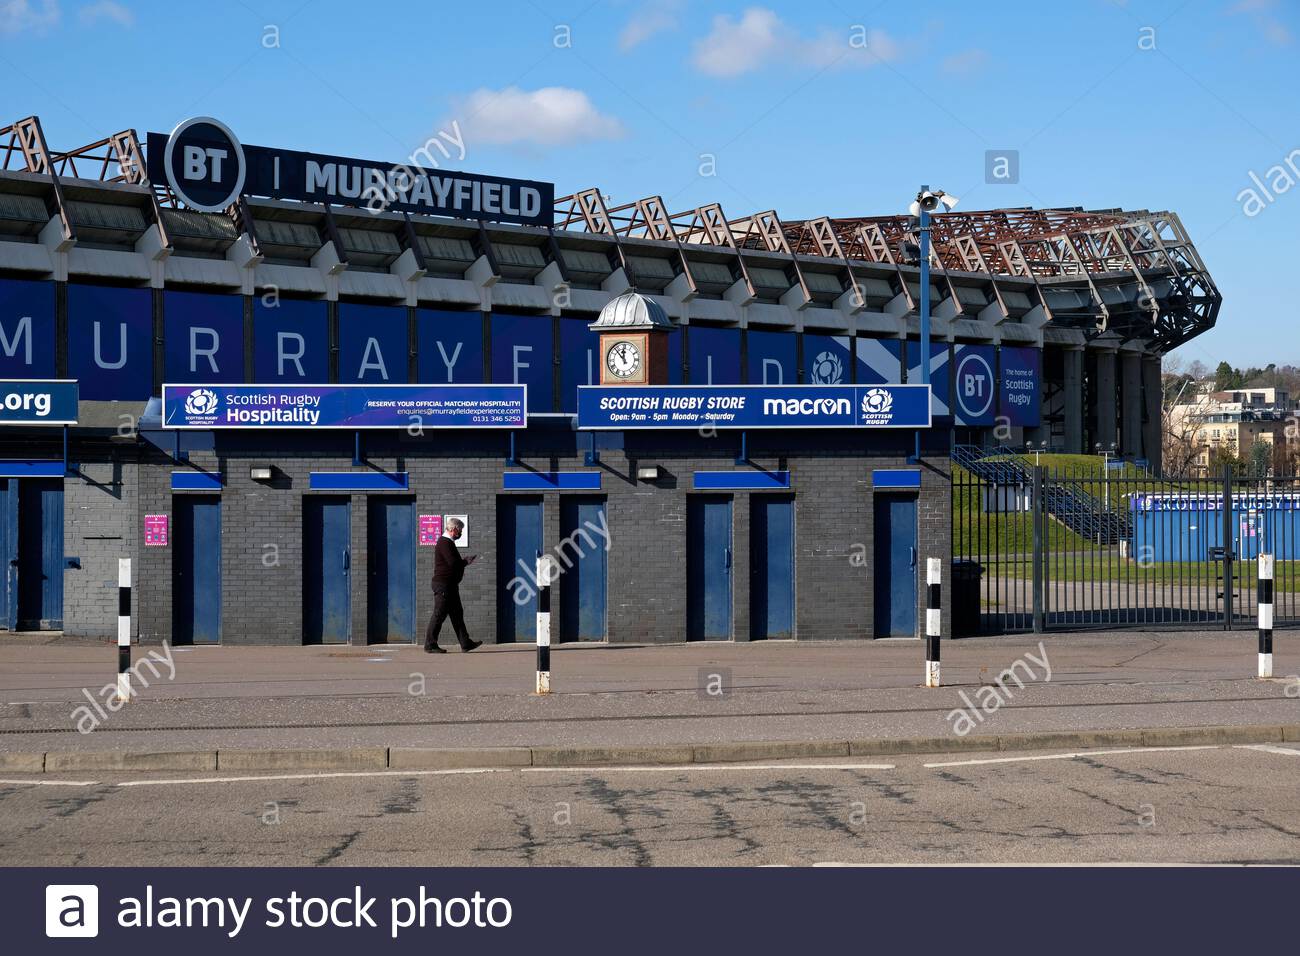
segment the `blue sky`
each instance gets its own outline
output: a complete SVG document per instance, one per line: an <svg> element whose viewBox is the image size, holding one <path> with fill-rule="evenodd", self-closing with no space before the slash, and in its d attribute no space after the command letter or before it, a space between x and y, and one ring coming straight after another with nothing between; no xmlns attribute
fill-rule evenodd
<svg viewBox="0 0 1300 956"><path fill-rule="evenodd" d="M960 196L963 209L1029 205L1171 209L1180 214L1226 299L1218 328L1178 351L1185 362L1300 363L1294 276L1300 252L1300 186L1284 162L1300 147L1300 4L1289 0L1069 0L1058 3L852 2L685 3L679 0L511 0L475 4L328 0L226 0L200 4L138 0L0 0L0 122L38 113L53 148L69 148L122 129L166 131L190 115L222 118L244 142L401 162L442 130L458 141L444 167L554 181L559 195L597 185L616 203L660 193L674 212L717 200L731 218L774 206L784 218L900 213L923 181ZM1019 149L1019 183L985 183L985 152ZM1254 171L1269 188L1258 209L1243 196Z"/></svg>

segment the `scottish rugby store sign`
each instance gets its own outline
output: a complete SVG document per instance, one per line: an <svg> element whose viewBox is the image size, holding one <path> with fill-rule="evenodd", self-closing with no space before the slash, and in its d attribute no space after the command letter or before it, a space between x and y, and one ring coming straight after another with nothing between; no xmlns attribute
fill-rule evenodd
<svg viewBox="0 0 1300 956"><path fill-rule="evenodd" d="M78 384L74 381L58 380L54 381L0 380L0 425L73 425L77 423L78 413Z"/></svg>
<svg viewBox="0 0 1300 956"><path fill-rule="evenodd" d="M170 134L147 134L147 166L149 179L156 184L166 183L187 206L200 211L219 212L244 195L367 208L371 212L392 211L420 213L466 219L549 226L553 223L554 186L550 183L431 169L418 164L438 160L428 149L399 163L379 162L241 144L227 125L209 117L198 117L181 122Z"/></svg>
<svg viewBox="0 0 1300 956"><path fill-rule="evenodd" d="M930 428L929 385L834 386L583 386L578 389L578 428L583 429L693 429L702 427L758 429L773 428Z"/></svg>
<svg viewBox="0 0 1300 956"><path fill-rule="evenodd" d="M190 429L292 429L521 428L526 426L526 387L514 385L343 385L337 384L294 386L248 385L190 385L168 384L162 387L162 421L165 428Z"/></svg>

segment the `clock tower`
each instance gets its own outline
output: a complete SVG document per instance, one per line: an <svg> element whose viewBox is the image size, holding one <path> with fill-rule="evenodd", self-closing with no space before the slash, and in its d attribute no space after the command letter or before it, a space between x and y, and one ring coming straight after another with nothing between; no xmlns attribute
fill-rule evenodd
<svg viewBox="0 0 1300 956"><path fill-rule="evenodd" d="M600 385L632 384L653 385L668 383L668 349L667 336L674 328L664 309L651 298L635 293L627 293L612 300L602 309L598 318L590 327L600 333Z"/></svg>

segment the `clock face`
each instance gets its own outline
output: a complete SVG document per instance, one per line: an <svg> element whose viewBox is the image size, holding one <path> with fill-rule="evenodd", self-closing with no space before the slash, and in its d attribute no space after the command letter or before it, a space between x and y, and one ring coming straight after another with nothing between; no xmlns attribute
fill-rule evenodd
<svg viewBox="0 0 1300 956"><path fill-rule="evenodd" d="M606 365L610 372L618 378L627 379L634 377L640 371L642 364L641 349L631 341L621 340L611 344L606 353Z"/></svg>

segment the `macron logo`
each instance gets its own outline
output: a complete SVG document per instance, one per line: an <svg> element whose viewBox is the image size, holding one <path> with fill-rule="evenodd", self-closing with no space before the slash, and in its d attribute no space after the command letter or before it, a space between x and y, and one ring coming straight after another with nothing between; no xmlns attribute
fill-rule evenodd
<svg viewBox="0 0 1300 956"><path fill-rule="evenodd" d="M852 407L849 399L813 398L797 399L764 398L763 403L764 415L849 415Z"/></svg>

